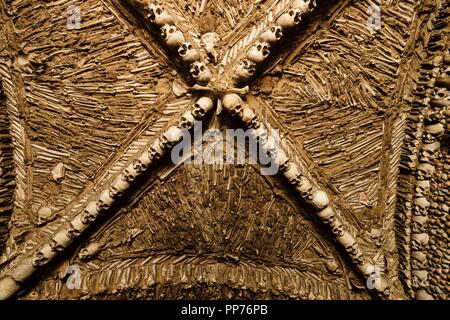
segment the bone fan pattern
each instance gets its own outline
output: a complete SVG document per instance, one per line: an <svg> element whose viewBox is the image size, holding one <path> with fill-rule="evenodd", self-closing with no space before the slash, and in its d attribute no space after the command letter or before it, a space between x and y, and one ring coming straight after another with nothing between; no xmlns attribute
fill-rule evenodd
<svg viewBox="0 0 450 320"><path fill-rule="evenodd" d="M196 120L203 120L206 114L216 107L219 114L222 108L247 128L251 129L253 138L258 141L264 150L280 168L283 175L303 200L314 209L317 216L329 229L336 242L340 244L349 257L352 263L369 284L373 278L375 266L368 255L363 251L341 215L339 206L308 170L300 156L287 145L275 146L271 133L274 125L262 120L258 112L246 103L246 95L249 90L248 84L256 80L255 75L257 70L263 70L265 62L271 54L271 49L285 37L292 36L299 27L303 18L313 11L317 5L315 0L284 1L282 7L273 20L258 32L249 35L240 48L226 54L229 61L217 67L209 65L205 53L198 45L191 35L182 28L175 13L164 6L150 1L127 1L148 23L164 43L167 54L176 60L186 72L188 82L192 83L191 91L198 95L193 102L191 108L182 114L177 124L164 129L154 141L146 146L122 171L111 180L107 187L92 194L89 200L82 210L71 219L67 225L56 232L49 241L35 250L33 254L21 259L0 276L0 298L8 298L17 293L31 276L51 261L62 251L78 238L95 222L108 212L111 207L131 186L136 179L156 163L182 139L184 130L190 130ZM419 263L426 263L420 251L422 246L427 246L428 238L425 228L429 204L426 198L427 183L435 169L430 163L440 146L438 140L445 133L445 115L443 111L427 114L426 123L420 148L422 156L416 172L417 188L413 198L416 212L420 213L412 217L412 229L411 238L413 242L411 257L414 262L412 274L416 298L421 299L428 299L425 271ZM381 278L373 282L375 291L379 297L386 299L390 297L388 281L382 274ZM446 87L445 80L439 78L437 82ZM435 99L431 103L439 105L439 99ZM294 154L297 158L290 158L287 154Z"/></svg>

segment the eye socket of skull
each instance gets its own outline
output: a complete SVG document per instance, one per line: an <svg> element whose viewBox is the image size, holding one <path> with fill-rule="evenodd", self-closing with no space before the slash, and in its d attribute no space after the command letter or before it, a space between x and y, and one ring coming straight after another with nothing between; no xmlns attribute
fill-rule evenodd
<svg viewBox="0 0 450 320"><path fill-rule="evenodd" d="M155 12L157 15L161 15L162 13L162 8L158 7L156 7Z"/></svg>
<svg viewBox="0 0 450 320"><path fill-rule="evenodd" d="M187 52L187 46L184 44L182 44L178 50L179 54L181 55L185 55Z"/></svg>
<svg viewBox="0 0 450 320"><path fill-rule="evenodd" d="M199 68L201 72L205 71L205 67L202 63L202 66L201 64Z"/></svg>
<svg viewBox="0 0 450 320"><path fill-rule="evenodd" d="M259 51L263 51L263 48L262 44L258 44L257 46L257 50Z"/></svg>
<svg viewBox="0 0 450 320"><path fill-rule="evenodd" d="M174 33L175 32L175 28L173 27L171 27L167 30L169 30L169 33Z"/></svg>

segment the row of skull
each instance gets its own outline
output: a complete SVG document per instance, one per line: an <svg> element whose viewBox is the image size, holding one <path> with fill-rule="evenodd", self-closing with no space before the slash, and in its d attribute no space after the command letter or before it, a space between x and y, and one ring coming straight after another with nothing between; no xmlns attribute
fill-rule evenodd
<svg viewBox="0 0 450 320"><path fill-rule="evenodd" d="M435 112L427 115L425 120L428 122L423 131L422 145L419 152L419 162L416 173L416 186L414 204L411 225L411 273L412 279L411 284L415 292L416 297L431 299L431 295L426 292L429 286L428 275L428 263L426 254L430 239L428 232L429 231L428 220L428 211L431 204L426 197L429 196L431 186L430 182L435 172L435 168L432 161L437 158L440 151L441 144L438 140L445 134L445 128L441 120L440 112Z"/></svg>
<svg viewBox="0 0 450 320"><path fill-rule="evenodd" d="M130 187L132 182L151 165L155 161L159 159L177 143L181 140L184 134L184 130L190 129L193 125L195 120L199 120L203 118L207 112L213 108L213 101L208 97L201 97L194 104L193 108L182 115L177 126L171 126L159 137L154 140L132 163L123 170L117 178L113 180L110 187L102 191L96 200L89 201L82 212L74 217L67 226L57 231L49 242L43 245L33 256L22 259L12 270L11 275L0 280L0 291L5 290L0 294L0 298L14 294L20 286L19 284L23 282L27 279L40 267L46 264L84 232L97 218L101 213L109 209L118 198ZM86 258L99 248L95 245L88 247L81 251L80 257Z"/></svg>
<svg viewBox="0 0 450 320"><path fill-rule="evenodd" d="M146 17L149 21L153 23L156 27L160 29L162 38L167 47L172 51L177 53L184 65L188 67L191 75L198 84L204 85L210 82L212 77L211 71L202 58L199 50L195 48L191 42L187 41L184 34L175 24L175 20L171 14L164 8L158 5L153 4L149 4L147 8L148 15Z"/></svg>
<svg viewBox="0 0 450 320"><path fill-rule="evenodd" d="M256 72L256 68L270 55L271 46L275 45L283 36L284 32L292 29L300 23L303 15L313 10L316 6L316 0L294 0L287 11L280 14L275 20L275 22L262 31L247 52L245 57L239 62L234 71L234 76L236 81L239 82L247 81Z"/></svg>
<svg viewBox="0 0 450 320"><path fill-rule="evenodd" d="M295 188L303 199L317 210L317 214L321 221L330 228L336 240L343 246L353 262L366 277L371 277L375 269L371 263L367 262L362 251L355 238L345 229L341 219L330 205L330 201L326 192L315 188L310 180L302 173L297 163L291 160L283 149L280 144L275 141L271 135L269 126L260 121L252 108L244 102L240 96L236 94L226 94L222 101L224 109L232 116L237 118L251 129L251 135L271 158L280 169L281 173L286 177ZM387 281L383 277L374 288L382 294L387 295L388 291Z"/></svg>

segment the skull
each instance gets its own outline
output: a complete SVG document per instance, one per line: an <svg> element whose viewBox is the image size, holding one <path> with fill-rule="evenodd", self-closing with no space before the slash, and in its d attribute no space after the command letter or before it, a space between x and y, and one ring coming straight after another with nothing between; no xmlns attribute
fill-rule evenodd
<svg viewBox="0 0 450 320"><path fill-rule="evenodd" d="M164 153L164 151L161 147L161 140L159 139L155 139L153 143L149 146L148 151L148 159L150 162L160 159Z"/></svg>
<svg viewBox="0 0 450 320"><path fill-rule="evenodd" d="M223 98L222 102L223 104L224 109L228 111L232 116L237 116L242 117L243 113L243 108L242 106L243 102L240 96L236 94L226 94Z"/></svg>
<svg viewBox="0 0 450 320"><path fill-rule="evenodd" d="M144 171L146 167L139 161L141 160L134 160L132 164L128 165L128 167L124 169L122 173L121 178L123 181L130 182L134 181L140 173Z"/></svg>
<svg viewBox="0 0 450 320"><path fill-rule="evenodd" d="M421 163L417 168L417 179L420 180L425 180L429 179L433 176L435 169L436 168L428 163Z"/></svg>
<svg viewBox="0 0 450 320"><path fill-rule="evenodd" d="M321 190L319 190L314 193L312 201L313 206L318 209L321 210L327 207L328 206L330 201L329 200L327 193Z"/></svg>
<svg viewBox="0 0 450 320"><path fill-rule="evenodd" d="M179 128L175 126L170 126L163 134L160 142L160 146L162 150L167 150L173 147L176 143L180 142L183 137L183 131Z"/></svg>
<svg viewBox="0 0 450 320"><path fill-rule="evenodd" d="M247 59L242 59L236 68L234 73L237 80L242 81L248 80L251 76L253 76L256 70L256 65L254 62Z"/></svg>
<svg viewBox="0 0 450 320"><path fill-rule="evenodd" d="M206 114L207 112L213 108L213 104L214 104L211 98L207 97L201 97L196 102L192 111L192 115L193 115L195 119L199 120L203 118Z"/></svg>
<svg viewBox="0 0 450 320"><path fill-rule="evenodd" d="M445 134L445 128L443 124L441 123L437 123L439 124L428 125L430 126L425 127L425 133L423 138L425 143L429 144L434 142Z"/></svg>
<svg viewBox="0 0 450 320"><path fill-rule="evenodd" d="M289 158L283 149L279 148L275 158L274 157L274 161L277 167L283 172L285 172L288 166L287 165Z"/></svg>
<svg viewBox="0 0 450 320"><path fill-rule="evenodd" d="M132 164L133 168L133 169L136 173L136 177L137 176L144 172L150 165L151 164L149 152L148 150L144 150L140 155L138 159L134 160ZM131 175L131 171L130 169L130 173Z"/></svg>
<svg viewBox="0 0 450 320"><path fill-rule="evenodd" d="M247 55L248 59L255 63L260 63L264 61L270 53L270 45L266 42L257 41L256 44L251 47L247 53Z"/></svg>
<svg viewBox="0 0 450 320"><path fill-rule="evenodd" d="M183 34L176 26L172 25L165 24L161 29L161 35L165 43L168 47L173 49L181 46L181 44L185 42L185 39Z"/></svg>
<svg viewBox="0 0 450 320"><path fill-rule="evenodd" d="M130 183L128 181L124 181L120 176L112 183L109 193L110 191L110 197L114 199L115 198L119 197L130 187Z"/></svg>
<svg viewBox="0 0 450 320"><path fill-rule="evenodd" d="M148 6L149 15L147 16L149 20L157 26L170 25L174 24L174 20L172 16L166 11L158 5L150 4Z"/></svg>
<svg viewBox="0 0 450 320"><path fill-rule="evenodd" d="M411 237L412 241L412 245L411 245L413 250L420 250L424 248L428 243L429 241L429 237L427 233L418 233L420 234L413 233Z"/></svg>
<svg viewBox="0 0 450 320"><path fill-rule="evenodd" d="M276 21L277 25L281 26L284 29L292 28L296 26L300 23L301 19L301 11L297 9L292 9L287 12L283 13Z"/></svg>
<svg viewBox="0 0 450 320"><path fill-rule="evenodd" d="M178 127L182 129L188 130L194 125L195 121L195 119L191 111L187 110L189 111L184 112L181 117L179 122Z"/></svg>
<svg viewBox="0 0 450 320"><path fill-rule="evenodd" d="M373 288L380 294L386 298L388 298L390 295L389 283L384 275L379 275L373 282Z"/></svg>
<svg viewBox="0 0 450 320"><path fill-rule="evenodd" d="M311 0L295 0L292 5L292 8L297 9L301 12L304 13L308 12L310 9L311 4ZM314 0L313 2L315 2Z"/></svg>
<svg viewBox="0 0 450 320"><path fill-rule="evenodd" d="M411 253L412 263L412 267L415 269L422 269L426 268L427 261L427 257L425 253L421 251L412 251Z"/></svg>
<svg viewBox="0 0 450 320"><path fill-rule="evenodd" d="M53 250L57 252L59 252L61 251L71 243L72 239L67 236L66 230L60 230L54 235L51 241L51 245Z"/></svg>
<svg viewBox="0 0 450 320"><path fill-rule="evenodd" d="M258 142L256 143L263 143L267 138L267 130L260 120L255 123L257 124L256 127L251 129L250 132L250 136Z"/></svg>
<svg viewBox="0 0 450 320"><path fill-rule="evenodd" d="M415 299L418 300L434 300L433 296L428 293L425 289L420 289L415 292Z"/></svg>
<svg viewBox="0 0 450 320"><path fill-rule="evenodd" d="M427 287L428 285L428 271L424 270L413 270L412 273L412 286L415 288L420 288Z"/></svg>
<svg viewBox="0 0 450 320"><path fill-rule="evenodd" d="M313 193L312 186L310 182L307 178L302 176L300 179L300 182L296 189L298 190L303 199L304 199L307 201L311 201L313 198Z"/></svg>
<svg viewBox="0 0 450 320"><path fill-rule="evenodd" d="M440 149L440 143L438 142L433 142L435 143L428 144L424 144L420 153L420 158L418 159L422 162L430 162L430 159L435 159L436 155Z"/></svg>
<svg viewBox="0 0 450 320"><path fill-rule="evenodd" d="M412 232L417 233L423 232L427 230L427 228L428 216L413 216L412 219L413 222L412 227Z"/></svg>
<svg viewBox="0 0 450 320"><path fill-rule="evenodd" d="M81 214L81 219L82 223L86 224L90 224L93 222L94 222L98 215L97 205L95 201L90 201L85 208Z"/></svg>
<svg viewBox="0 0 450 320"><path fill-rule="evenodd" d="M244 124L248 127L252 129L254 129L259 123L259 122L255 113L253 109L250 107L246 105L244 105L242 119L241 119Z"/></svg>
<svg viewBox="0 0 450 320"><path fill-rule="evenodd" d="M330 208L329 206L324 209L318 212L317 215L322 219L323 223L329 226L332 231L333 234L337 237L341 237L345 234L342 223L336 217L336 215L331 207Z"/></svg>
<svg viewBox="0 0 450 320"><path fill-rule="evenodd" d="M33 274L36 269L33 265L33 260L30 258L26 258L20 262L14 269L12 275L13 279L19 282L23 282Z"/></svg>
<svg viewBox="0 0 450 320"><path fill-rule="evenodd" d="M194 48L190 42L186 42L182 43L178 50L178 52L183 62L187 63L191 63L200 59L200 55L199 51Z"/></svg>
<svg viewBox="0 0 450 320"><path fill-rule="evenodd" d="M270 135L263 143L263 147L264 149L267 153L268 157L275 158L277 154L277 150L279 145L278 139L277 139L272 135Z"/></svg>
<svg viewBox="0 0 450 320"><path fill-rule="evenodd" d="M56 252L52 250L51 246L48 244L44 244L40 249L34 256L32 259L32 265L35 267L39 267L44 265L50 261L56 254Z"/></svg>
<svg viewBox="0 0 450 320"><path fill-rule="evenodd" d="M337 241L345 248L348 249L352 247L356 242L355 238L348 232L344 232L344 235L337 237Z"/></svg>
<svg viewBox="0 0 450 320"><path fill-rule="evenodd" d="M293 162L288 162L286 166L288 170L284 171L284 176L290 181L292 185L296 187L300 184L301 176L302 176L300 171L297 165Z"/></svg>
<svg viewBox="0 0 450 320"><path fill-rule="evenodd" d="M38 210L37 215L37 225L40 226L44 224L50 220L53 214L52 209L48 207L42 207Z"/></svg>
<svg viewBox="0 0 450 320"><path fill-rule="evenodd" d="M281 39L283 35L283 32L282 27L278 26L272 26L272 27L264 32L260 35L260 39L264 42L272 44L275 43Z"/></svg>
<svg viewBox="0 0 450 320"><path fill-rule="evenodd" d="M101 211L106 210L110 208L114 201L114 200L115 199L111 198L109 190L104 190L99 197L97 201L97 207L98 211Z"/></svg>
<svg viewBox="0 0 450 320"><path fill-rule="evenodd" d="M428 180L424 180L420 181L417 181L416 184L415 192L417 197L424 197L428 195L430 191L430 181Z"/></svg>
<svg viewBox="0 0 450 320"><path fill-rule="evenodd" d="M79 258L82 260L86 260L92 257L93 256L100 250L101 246L101 245L96 242L93 242L81 250L79 254Z"/></svg>
<svg viewBox="0 0 450 320"><path fill-rule="evenodd" d="M194 79L200 84L206 84L210 82L212 77L212 75L210 69L206 66L204 62L196 61L191 65L190 72L191 74Z"/></svg>

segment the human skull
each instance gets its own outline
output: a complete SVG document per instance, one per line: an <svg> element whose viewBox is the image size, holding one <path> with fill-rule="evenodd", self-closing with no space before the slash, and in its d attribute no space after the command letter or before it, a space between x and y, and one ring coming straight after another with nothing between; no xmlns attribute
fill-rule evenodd
<svg viewBox="0 0 450 320"><path fill-rule="evenodd" d="M428 271L424 270L413 270L412 273L412 286L415 288L423 288L428 286Z"/></svg>
<svg viewBox="0 0 450 320"><path fill-rule="evenodd" d="M274 135L269 135L265 141L263 141L263 148L267 154L268 157L272 158L276 158L279 145L278 139L273 136Z"/></svg>
<svg viewBox="0 0 450 320"><path fill-rule="evenodd" d="M430 179L433 175L435 170L435 167L428 163L421 163L417 168L417 179L420 180L426 180Z"/></svg>
<svg viewBox="0 0 450 320"><path fill-rule="evenodd" d="M130 187L130 183L128 181L124 181L120 176L112 183L109 193L110 191L110 197L114 199L115 198L119 197Z"/></svg>
<svg viewBox="0 0 450 320"><path fill-rule="evenodd" d="M312 186L310 182L306 177L302 176L300 179L300 182L296 189L298 190L302 198L306 200L307 201L311 201L313 198L313 190Z"/></svg>
<svg viewBox="0 0 450 320"><path fill-rule="evenodd" d="M110 208L114 201L114 200L110 195L110 194L109 190L104 190L99 197L97 201L97 207L98 211L101 211L106 210Z"/></svg>
<svg viewBox="0 0 450 320"><path fill-rule="evenodd" d="M258 121L257 120L257 124L254 129L253 127L250 131L250 136L254 139L255 139L257 143L261 144L267 139L268 133L266 128L262 122Z"/></svg>
<svg viewBox="0 0 450 320"><path fill-rule="evenodd" d="M242 122L248 127L252 129L254 129L257 125L259 122L256 115L254 111L250 106L246 105L243 106Z"/></svg>
<svg viewBox="0 0 450 320"><path fill-rule="evenodd" d="M100 250L101 246L100 244L96 242L93 242L91 243L80 251L79 255L78 255L81 260L86 260L94 256Z"/></svg>
<svg viewBox="0 0 450 320"><path fill-rule="evenodd" d="M312 203L315 208L321 210L327 207L328 206L330 201L329 200L327 193L321 190L317 190L313 195Z"/></svg>
<svg viewBox="0 0 450 320"><path fill-rule="evenodd" d="M251 47L247 53L247 58L251 61L255 63L260 63L264 61L268 56L270 53L270 47L269 43L265 42L258 41Z"/></svg>
<svg viewBox="0 0 450 320"><path fill-rule="evenodd" d="M428 144L436 142L437 140L445 134L445 128L443 124L439 123L437 124L430 125L425 127L423 139L424 143Z"/></svg>
<svg viewBox="0 0 450 320"><path fill-rule="evenodd" d="M35 267L40 267L48 263L56 254L56 252L52 250L51 246L48 244L44 244L34 256L32 259L32 265Z"/></svg>
<svg viewBox="0 0 450 320"><path fill-rule="evenodd" d="M434 300L433 296L428 293L425 289L420 289L415 292L415 299L418 300Z"/></svg>
<svg viewBox="0 0 450 320"><path fill-rule="evenodd" d="M170 25L174 24L174 20L172 16L165 10L160 6L159 5L149 4L148 7L149 14L147 16L149 20L157 26Z"/></svg>
<svg viewBox="0 0 450 320"><path fill-rule="evenodd" d="M243 105L242 107L243 102L240 96L236 94L227 94L223 97L222 101L224 109L230 113L231 114L229 115L242 117L243 111Z"/></svg>
<svg viewBox="0 0 450 320"><path fill-rule="evenodd" d="M411 246L413 250L420 250L424 248L428 243L429 241L429 237L427 233L422 233L416 234L418 233L413 233L411 237L412 241L412 242Z"/></svg>
<svg viewBox="0 0 450 320"><path fill-rule="evenodd" d="M51 241L51 245L53 250L57 252L59 252L63 250L72 242L72 239L67 236L66 230L59 230L53 237Z"/></svg>
<svg viewBox="0 0 450 320"><path fill-rule="evenodd" d="M436 158L436 156L439 151L441 146L439 142L433 142L435 143L428 144L424 144L422 147L420 154L419 160L422 162L431 162L431 160Z"/></svg>
<svg viewBox="0 0 450 320"><path fill-rule="evenodd" d="M299 168L296 163L292 162L288 162L286 166L287 166L287 170L283 172L284 176L290 181L292 185L296 187L300 184L301 178L302 176Z"/></svg>
<svg viewBox="0 0 450 320"><path fill-rule="evenodd" d="M168 47L172 49L178 48L182 45L181 44L185 42L185 39L183 34L176 26L172 25L165 24L165 25L161 27L161 35L165 43Z"/></svg>
<svg viewBox="0 0 450 320"><path fill-rule="evenodd" d="M428 180L420 180L416 182L416 186L415 190L417 198L418 197L424 197L428 195L430 191L430 181Z"/></svg>
<svg viewBox="0 0 450 320"><path fill-rule="evenodd" d="M291 8L292 7L294 9L298 9L300 12L305 13L309 11L309 7L311 2L310 0L295 0L292 4Z"/></svg>
<svg viewBox="0 0 450 320"><path fill-rule="evenodd" d="M187 63L191 63L200 59L200 54L198 50L193 47L193 45L189 42L183 42L178 49L178 52L183 62Z"/></svg>
<svg viewBox="0 0 450 320"><path fill-rule="evenodd" d="M245 81L252 77L256 71L256 65L253 61L246 59L244 59L240 61L240 62L236 67L234 72L235 76L236 79L240 81Z"/></svg>
<svg viewBox="0 0 450 320"><path fill-rule="evenodd" d="M210 70L206 65L204 62L196 61L192 63L190 70L190 72L193 78L200 84L206 84L210 82L212 77L212 74Z"/></svg>
<svg viewBox="0 0 450 320"><path fill-rule="evenodd" d="M31 258L25 258L15 267L12 273L12 275L13 279L19 282L23 282L31 276L34 272L36 270L34 266L33 267L33 262Z"/></svg>
<svg viewBox="0 0 450 320"><path fill-rule="evenodd" d="M301 19L301 11L297 9L292 9L287 12L283 13L276 21L277 25L281 26L284 30L285 29L291 28L296 26L300 23Z"/></svg>
<svg viewBox="0 0 450 320"><path fill-rule="evenodd" d="M153 141L153 143L149 146L148 151L148 158L150 162L152 162L161 158L164 153L164 151L161 147L161 140L158 138Z"/></svg>
<svg viewBox="0 0 450 320"><path fill-rule="evenodd" d="M90 201L85 208L81 214L81 219L82 223L86 224L90 224L95 221L99 213L98 214L97 206L95 201Z"/></svg>
<svg viewBox="0 0 450 320"><path fill-rule="evenodd" d="M145 166L139 161L141 160L134 160L131 164L126 167L122 173L121 178L123 180L127 182L131 182L135 180L139 174L144 170L141 169Z"/></svg>
<svg viewBox="0 0 450 320"><path fill-rule="evenodd" d="M47 207L42 207L38 210L37 215L37 225L40 226L44 224L50 220L53 215L53 212L51 208Z"/></svg>
<svg viewBox="0 0 450 320"><path fill-rule="evenodd" d="M194 107L192 111L192 114L196 120L200 120L201 119L205 116L208 111L212 109L214 104L211 98L207 97L200 97L194 105Z"/></svg>
<svg viewBox="0 0 450 320"><path fill-rule="evenodd" d="M344 248L348 249L352 247L356 242L355 238L348 232L344 232L344 234L343 235L336 238L337 240Z"/></svg>
<svg viewBox="0 0 450 320"><path fill-rule="evenodd" d="M414 209L413 213L416 215L420 216L424 216L428 214L428 210L430 207L430 202L424 197L419 197L421 198L416 198L414 201Z"/></svg>
<svg viewBox="0 0 450 320"><path fill-rule="evenodd" d="M385 275L382 274L380 275L374 279L373 284L373 288L381 295L386 298L389 298L390 295L390 291L389 284L387 280Z"/></svg>
<svg viewBox="0 0 450 320"><path fill-rule="evenodd" d="M140 155L138 159L134 160L132 164L133 168L137 175L137 176L143 173L151 164L149 152L148 150L144 150Z"/></svg>
<svg viewBox="0 0 450 320"><path fill-rule="evenodd" d="M182 115L178 124L178 127L182 129L188 130L194 125L195 121L195 119L191 111L189 110L185 112Z"/></svg>
<svg viewBox="0 0 450 320"><path fill-rule="evenodd" d="M289 158L285 151L283 149L279 148L277 151L276 157L273 160L275 164L280 170L280 171L285 172L288 168L287 163L289 162Z"/></svg>
<svg viewBox="0 0 450 320"><path fill-rule="evenodd" d="M412 251L411 253L412 263L412 267L415 269L421 269L426 268L427 261L427 257L425 253L421 251Z"/></svg>
<svg viewBox="0 0 450 320"><path fill-rule="evenodd" d="M175 126L171 126L164 132L160 141L160 146L162 150L168 150L174 146L174 145L182 140L183 136L183 131L179 128Z"/></svg>
<svg viewBox="0 0 450 320"><path fill-rule="evenodd" d="M278 26L273 26L271 27L260 35L260 40L267 43L273 44L280 40L281 39L283 35L283 31L282 27Z"/></svg>
<svg viewBox="0 0 450 320"><path fill-rule="evenodd" d="M417 233L423 232L428 230L427 229L428 225L427 224L428 220L428 216L413 216L412 219L413 222L412 227L412 232Z"/></svg>

